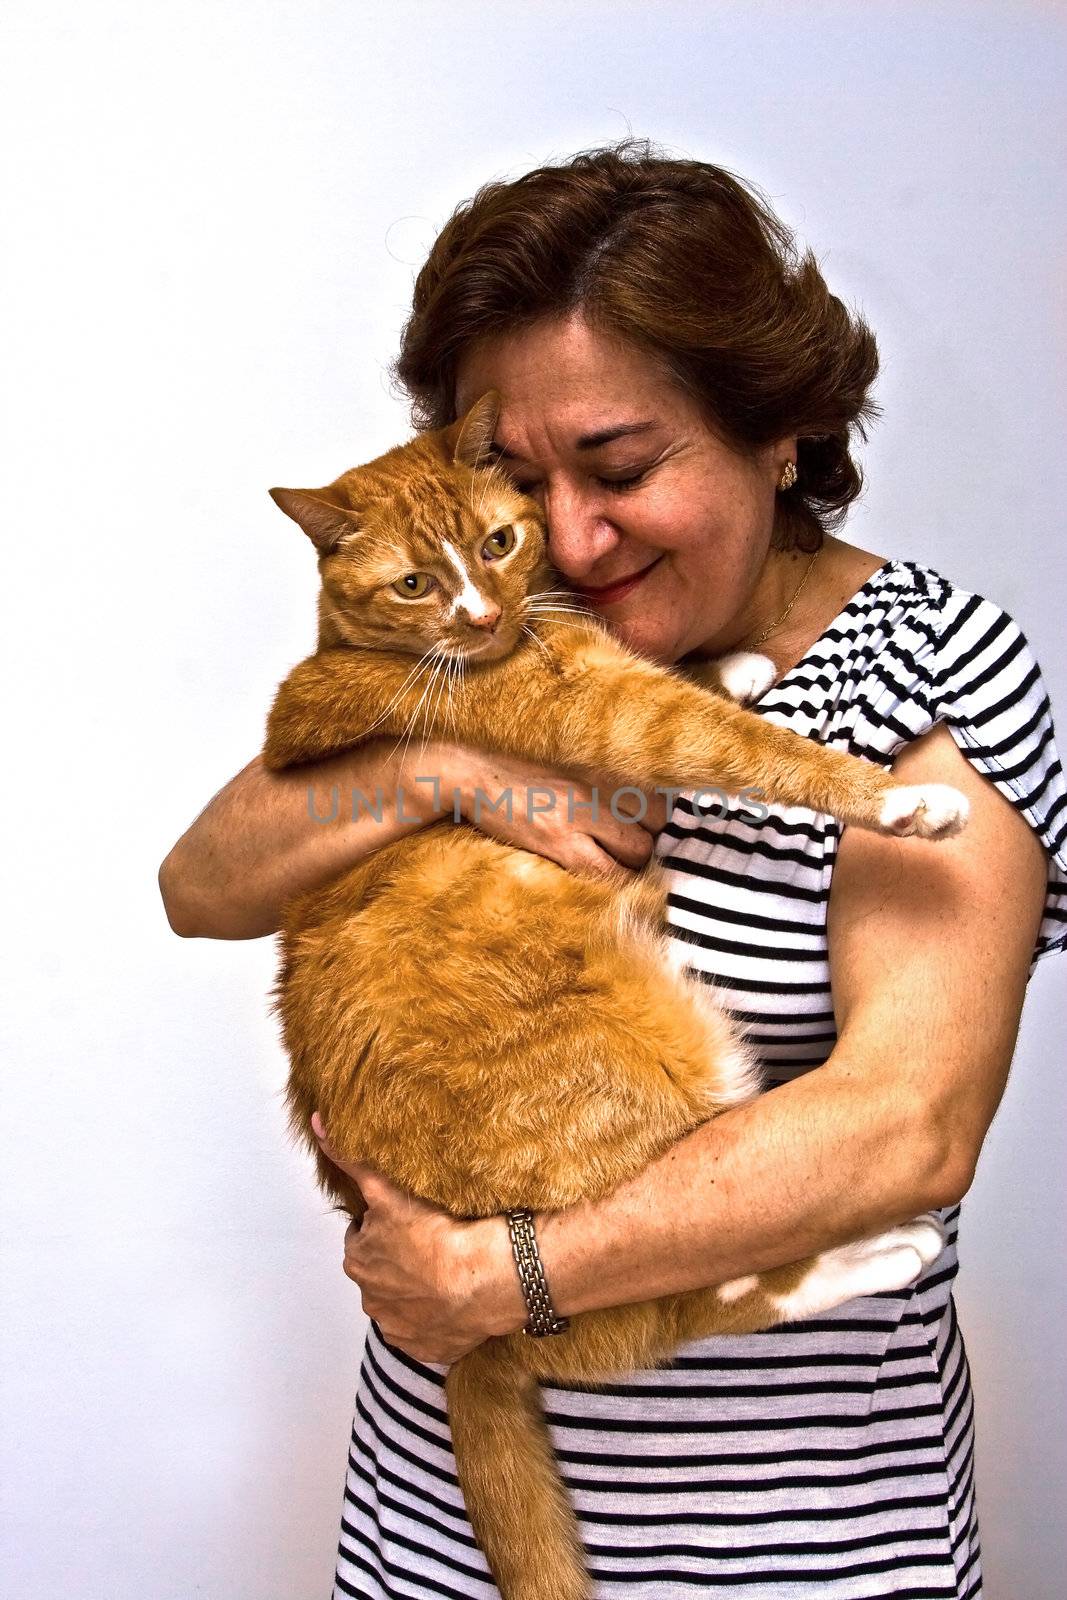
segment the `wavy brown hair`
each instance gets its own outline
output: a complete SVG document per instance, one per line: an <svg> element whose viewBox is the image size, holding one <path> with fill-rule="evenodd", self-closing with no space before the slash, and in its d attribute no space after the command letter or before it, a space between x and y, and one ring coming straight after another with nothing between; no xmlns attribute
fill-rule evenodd
<svg viewBox="0 0 1067 1600"><path fill-rule="evenodd" d="M648 141L628 140L532 170L514 181L489 183L458 207L437 238L420 272L394 373L410 396L417 429L440 428L455 420L456 365L474 341L578 310L595 323L645 349L671 378L698 399L713 429L742 453L794 434L798 437L798 480L793 489L777 497L775 546L814 549L843 518L861 489L862 475L849 450L853 429L866 439L865 423L878 413L868 394L878 368L876 340L864 320L829 291L811 251L798 252L793 236L752 185L714 164L664 157Z"/></svg>

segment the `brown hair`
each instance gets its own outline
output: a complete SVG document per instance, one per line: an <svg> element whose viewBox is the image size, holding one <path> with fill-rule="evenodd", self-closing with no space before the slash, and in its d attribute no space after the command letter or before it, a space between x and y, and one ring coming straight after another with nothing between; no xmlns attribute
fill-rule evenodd
<svg viewBox="0 0 1067 1600"><path fill-rule="evenodd" d="M849 449L853 428L866 438L865 422L878 413L867 394L879 367L875 339L866 323L831 294L810 251L799 254L792 234L753 187L717 165L664 157L647 141L629 140L531 171L514 181L489 183L456 210L437 238L419 275L394 374L411 397L416 428L441 428L455 419L456 365L473 341L579 310L604 327L647 350L671 377L699 400L716 432L742 452L796 433L798 482L777 499L775 545L815 549L827 530L840 524L863 482Z"/></svg>

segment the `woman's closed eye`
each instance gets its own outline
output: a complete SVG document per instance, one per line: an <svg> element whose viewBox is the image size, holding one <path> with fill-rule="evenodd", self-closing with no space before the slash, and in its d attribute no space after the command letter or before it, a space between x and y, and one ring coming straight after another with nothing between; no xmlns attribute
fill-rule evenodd
<svg viewBox="0 0 1067 1600"><path fill-rule="evenodd" d="M646 479L652 469L650 467L622 476L610 477L596 474L593 481L609 489L621 492L637 487ZM535 495L541 487L540 483L515 480L515 487L521 493L528 495Z"/></svg>
<svg viewBox="0 0 1067 1600"><path fill-rule="evenodd" d="M635 487L641 483L648 475L650 468L646 468L624 476L610 477L599 476L596 480L606 487L622 491Z"/></svg>

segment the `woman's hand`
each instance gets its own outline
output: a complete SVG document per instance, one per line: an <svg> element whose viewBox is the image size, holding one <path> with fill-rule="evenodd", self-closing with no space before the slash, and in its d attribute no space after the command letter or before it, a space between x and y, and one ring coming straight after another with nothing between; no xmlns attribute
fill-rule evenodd
<svg viewBox="0 0 1067 1600"><path fill-rule="evenodd" d="M457 794L462 818L490 836L550 859L579 875L618 876L643 867L651 857L655 837L667 820L666 797L653 791L646 794L643 807L635 793L627 789L615 805L616 817L610 808L617 786L609 777L597 782L596 812L592 810L594 786L586 780L497 753L438 742L432 748L441 773L440 802L445 815L451 814Z"/></svg>
<svg viewBox="0 0 1067 1600"><path fill-rule="evenodd" d="M364 1312L377 1323L386 1342L421 1362L450 1365L491 1337L519 1330L527 1317L503 1217L458 1223L449 1213L406 1192L368 1165L344 1162L330 1146L317 1112L311 1123L324 1155L356 1182L368 1207L360 1225L351 1222L345 1235L344 1272L360 1289Z"/></svg>

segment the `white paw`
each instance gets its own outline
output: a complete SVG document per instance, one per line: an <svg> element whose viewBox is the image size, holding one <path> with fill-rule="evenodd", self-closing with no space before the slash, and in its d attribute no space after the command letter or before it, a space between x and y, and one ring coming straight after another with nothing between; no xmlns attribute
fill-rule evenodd
<svg viewBox="0 0 1067 1600"><path fill-rule="evenodd" d="M861 1240L821 1253L812 1269L795 1289L775 1299L784 1320L791 1321L814 1316L859 1297L902 1289L914 1282L940 1255L948 1235L936 1215L929 1213L875 1237Z"/></svg>
<svg viewBox="0 0 1067 1600"><path fill-rule="evenodd" d="M773 662L765 655L754 652L736 652L721 659L718 665L719 680L725 693L742 705L749 705L760 699L776 680L777 670Z"/></svg>
<svg viewBox="0 0 1067 1600"><path fill-rule="evenodd" d="M748 1275L719 1285L717 1290L718 1296L724 1303L730 1304L760 1287L760 1278L756 1275Z"/></svg>
<svg viewBox="0 0 1067 1600"><path fill-rule="evenodd" d="M897 786L886 793L878 823L884 831L900 836L914 836L931 839L945 839L957 834L966 824L969 813L969 801L962 793L948 785L934 783L914 786Z"/></svg>

